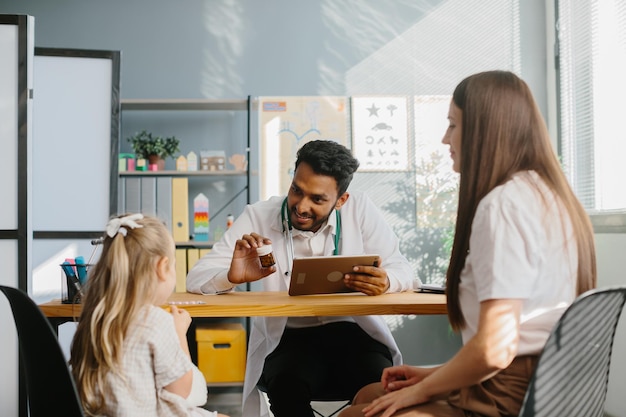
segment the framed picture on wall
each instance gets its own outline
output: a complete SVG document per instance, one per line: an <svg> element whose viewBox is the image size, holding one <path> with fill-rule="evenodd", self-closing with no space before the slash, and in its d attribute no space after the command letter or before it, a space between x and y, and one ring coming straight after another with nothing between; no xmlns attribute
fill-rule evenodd
<svg viewBox="0 0 626 417"><path fill-rule="evenodd" d="M403 96L372 96L368 97L352 97L352 114L353 148L354 155L360 162L359 171L403 171L409 169L409 151L407 98Z"/></svg>
<svg viewBox="0 0 626 417"><path fill-rule="evenodd" d="M307 142L318 139L333 140L345 146L350 148L348 98L339 96L283 96L281 97L259 97L260 158L260 198L263 200L275 195L281 195L286 193L291 183L297 150Z"/></svg>

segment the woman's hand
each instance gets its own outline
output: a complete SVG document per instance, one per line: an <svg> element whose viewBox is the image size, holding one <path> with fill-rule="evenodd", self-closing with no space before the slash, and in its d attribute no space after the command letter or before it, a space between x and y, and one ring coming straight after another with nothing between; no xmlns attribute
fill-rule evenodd
<svg viewBox="0 0 626 417"><path fill-rule="evenodd" d="M389 417L394 415L399 410L408 407L428 402L431 398L424 395L419 384L415 384L396 390L376 399L362 410L365 417L371 417L380 413L382 413L380 417Z"/></svg>
<svg viewBox="0 0 626 417"><path fill-rule="evenodd" d="M430 368L423 368L405 365L395 366L384 369L381 380L384 389L388 392L395 391L418 383L437 369L436 367Z"/></svg>

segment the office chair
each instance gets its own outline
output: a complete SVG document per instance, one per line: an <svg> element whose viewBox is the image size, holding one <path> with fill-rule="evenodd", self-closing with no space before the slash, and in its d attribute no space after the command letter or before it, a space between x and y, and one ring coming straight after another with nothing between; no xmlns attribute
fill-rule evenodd
<svg viewBox="0 0 626 417"><path fill-rule="evenodd" d="M22 290L4 286L0 286L0 290L5 294L10 304L16 325L23 368L26 375L26 386L30 417L58 416L73 417L83 417L84 415L75 384L64 355L58 342L56 334L46 318L32 299Z"/></svg>
<svg viewBox="0 0 626 417"><path fill-rule="evenodd" d="M582 417L603 417L608 384L610 363L614 337L617 325L626 300L626 287L613 287L611 288L591 290L581 295L571 304L553 329L540 356L533 376L529 384L519 417L551 417L555 416Z"/></svg>

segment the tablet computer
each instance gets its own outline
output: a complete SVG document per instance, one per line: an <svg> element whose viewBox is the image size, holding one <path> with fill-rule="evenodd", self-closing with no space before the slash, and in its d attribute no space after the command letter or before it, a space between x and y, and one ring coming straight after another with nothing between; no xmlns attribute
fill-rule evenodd
<svg viewBox="0 0 626 417"><path fill-rule="evenodd" d="M422 284L418 290L416 291L419 292L434 293L441 294L445 294L445 290L446 290L445 286L440 285L428 284Z"/></svg>
<svg viewBox="0 0 626 417"><path fill-rule="evenodd" d="M336 293L355 292L343 284L343 275L347 273L352 272L352 268L357 265L378 266L378 254L368 254L364 255L347 255L294 258L288 295L329 294Z"/></svg>

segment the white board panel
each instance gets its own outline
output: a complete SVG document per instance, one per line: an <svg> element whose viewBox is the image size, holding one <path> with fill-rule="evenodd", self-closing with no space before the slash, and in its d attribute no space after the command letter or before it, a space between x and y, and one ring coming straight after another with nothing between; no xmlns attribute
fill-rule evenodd
<svg viewBox="0 0 626 417"><path fill-rule="evenodd" d="M33 135L33 229L43 231L84 231L101 230L109 215L110 174L112 63L111 59L64 56L36 56L34 66Z"/></svg>
<svg viewBox="0 0 626 417"><path fill-rule="evenodd" d="M0 206L0 229L10 230L18 228L17 205L17 182L18 112L18 25L0 24L0 143L1 147L0 158L0 195L4 201Z"/></svg>

